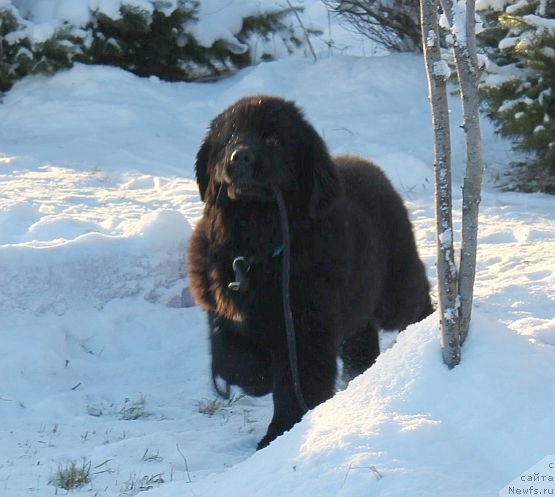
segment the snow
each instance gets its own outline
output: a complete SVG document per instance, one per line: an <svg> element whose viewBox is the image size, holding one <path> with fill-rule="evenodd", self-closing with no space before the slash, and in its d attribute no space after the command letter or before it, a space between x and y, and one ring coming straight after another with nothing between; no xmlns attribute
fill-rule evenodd
<svg viewBox="0 0 555 497"><path fill-rule="evenodd" d="M104 14L113 19L119 19L121 16L120 10L122 6L135 8L148 13L153 13L153 2L149 0L32 0L12 0L12 3L19 8L23 15L28 19L37 24L56 23L68 22L77 26L83 26L91 20L91 12L96 10L100 13ZM175 8L175 2L169 2Z"/></svg>
<svg viewBox="0 0 555 497"><path fill-rule="evenodd" d="M378 162L401 193L410 211L419 248L432 282L435 275L435 237L431 127L423 59L412 54L372 58L332 55L322 43L317 64L309 58L293 57L247 69L216 84L166 83L154 78L142 79L115 68L79 66L51 77L32 77L18 83L0 102L0 429L0 496L41 497L66 494L49 483L69 462L91 464L91 483L70 492L70 496L133 496L147 489L149 497L206 496L214 495L272 497L317 495L399 497L490 497L553 451L555 399L555 213L552 195L501 193L494 184L513 158L510 145L494 133L490 123L483 121L486 180L482 197L474 313L461 364L450 372L442 363L436 314L404 331L372 368L264 450L254 452L271 416L271 399L239 396L216 404L210 380L205 317L182 291L186 286L184 253L191 230L203 210L192 173L195 154L211 119L237 98L262 91L296 100L334 153L358 153ZM458 244L464 147L457 96L451 95L455 202L454 243Z"/></svg>
<svg viewBox="0 0 555 497"><path fill-rule="evenodd" d="M434 76L439 77L440 77L446 80L450 77L451 73L451 69L448 63L444 60L441 60L433 63L433 72Z"/></svg>
<svg viewBox="0 0 555 497"><path fill-rule="evenodd" d="M504 9L508 4L513 4L516 0L476 0L476 11L482 11L490 9L500 11ZM526 4L529 0L519 0L518 3L521 4Z"/></svg>
<svg viewBox="0 0 555 497"><path fill-rule="evenodd" d="M452 8L451 17L452 21L451 32L456 39L458 45L463 46L467 46L467 30L466 26L467 22L467 6L465 0L454 0Z"/></svg>
<svg viewBox="0 0 555 497"><path fill-rule="evenodd" d="M506 6L506 9L507 13L512 14L528 6L529 6L529 0L519 0Z"/></svg>
<svg viewBox="0 0 555 497"><path fill-rule="evenodd" d="M204 21L192 27L192 32L195 38L202 46L209 47L218 39L226 40L232 44L242 45L233 35L241 30L242 22L243 18L247 16L261 11L262 2L255 0L234 0L227 2L223 2L220 0L205 0L199 4L199 18Z"/></svg>
<svg viewBox="0 0 555 497"><path fill-rule="evenodd" d="M520 39L519 37L506 37L500 41L498 46L500 50L506 50L510 49L514 47L519 43Z"/></svg>
<svg viewBox="0 0 555 497"><path fill-rule="evenodd" d="M92 19L92 13L97 12L103 14L114 20L120 20L122 8L130 7L150 15L154 12L155 6L169 15L180 6L190 7L193 2L179 2L175 0L165 0L161 2L154 0L12 0L13 5L17 7L27 21L26 32L34 42L43 42L52 36L56 30L68 23L76 27L85 27ZM250 48L235 37L242 29L243 19L249 16L258 15L288 7L286 3L269 0L204 0L198 3L195 22L191 22L188 30L202 47L211 47L218 40L224 41L237 53L244 53ZM271 53L276 58L287 54L287 48L279 36L269 36L269 41L258 37L250 41L255 49L255 61L265 51Z"/></svg>
<svg viewBox="0 0 555 497"><path fill-rule="evenodd" d="M555 33L555 19L550 19L531 14L529 15L524 15L523 20L528 24L532 26L542 28L551 34Z"/></svg>
<svg viewBox="0 0 555 497"><path fill-rule="evenodd" d="M436 41L436 35L434 30L429 30L427 34L426 41L426 45L428 48L432 48L434 45Z"/></svg>

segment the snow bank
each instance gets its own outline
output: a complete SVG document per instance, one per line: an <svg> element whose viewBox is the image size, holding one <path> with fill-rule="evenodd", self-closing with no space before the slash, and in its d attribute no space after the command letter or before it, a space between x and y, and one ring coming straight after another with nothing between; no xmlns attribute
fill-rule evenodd
<svg viewBox="0 0 555 497"><path fill-rule="evenodd" d="M51 311L61 315L73 307L102 307L111 300L138 295L152 301L160 299L166 289L178 280L183 271L185 249L191 227L181 213L175 211L159 210L144 215L131 226L125 226L130 222L122 222L118 228L125 230L125 235L108 235L101 225L84 222L68 216L45 216L31 226L22 237L33 240L28 242L0 245L0 286L1 290L0 312L14 310L39 314ZM16 215L10 221L15 225L24 219Z"/></svg>
<svg viewBox="0 0 555 497"><path fill-rule="evenodd" d="M195 495L263 495L269 497L317 495L351 496L355 495L435 497L439 495L485 497L496 495L505 484L517 475L516 471L552 452L551 414L555 406L551 388L545 391L545 380L555 374L552 349L536 346L480 314L475 318L461 365L451 372L443 365L439 350L439 333L436 314L402 332L395 347L382 354L373 368L349 384L348 389L307 415L303 422L270 446L224 474L214 482L206 482L194 487ZM547 369L529 368L530 364L546 364ZM173 495L160 491L151 495L158 497Z"/></svg>
<svg viewBox="0 0 555 497"><path fill-rule="evenodd" d="M83 172L64 167L42 166L26 169L24 161L13 160L6 163L8 170L0 169L0 184L6 193L0 204L0 310L39 314L52 311L60 315L73 308L102 307L111 300L137 295L150 301L167 301L171 298L170 289L183 275L185 250L191 228L185 214L194 219L199 206L192 208L190 204L198 201L196 185L188 179L173 180L130 171L125 173L90 170ZM174 294L181 292L179 288L172 290Z"/></svg>
<svg viewBox="0 0 555 497"><path fill-rule="evenodd" d="M179 175L185 172L191 174L192 168L190 161L204 131L194 111L195 101L202 101L201 85L168 84L155 78L144 79L115 68L78 65L68 71L63 71L50 78L39 76L29 78L16 84L17 89L4 97L0 108L2 141L18 158L17 167L34 167L51 163L87 169L107 164L116 168L127 168L155 175ZM58 111L69 99L72 103L65 113Z"/></svg>

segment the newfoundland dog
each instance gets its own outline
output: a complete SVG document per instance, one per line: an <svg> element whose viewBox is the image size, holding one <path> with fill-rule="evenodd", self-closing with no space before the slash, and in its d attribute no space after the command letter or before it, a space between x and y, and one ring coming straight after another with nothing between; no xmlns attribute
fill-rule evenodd
<svg viewBox="0 0 555 497"><path fill-rule="evenodd" d="M188 268L191 290L196 301L208 314L214 385L219 394L226 395L219 384L239 385L246 394L258 396L272 392L274 411L270 425L257 448L264 447L300 420L304 413L334 395L338 354L343 361L344 376L349 379L371 367L379 353L378 329L403 329L433 312L424 267L419 258L409 218L403 202L381 170L367 160L352 156L331 157L325 144L294 103L272 96L256 96L239 100L214 119L196 157L196 176L201 198L205 203L204 212L193 233L189 247Z"/></svg>

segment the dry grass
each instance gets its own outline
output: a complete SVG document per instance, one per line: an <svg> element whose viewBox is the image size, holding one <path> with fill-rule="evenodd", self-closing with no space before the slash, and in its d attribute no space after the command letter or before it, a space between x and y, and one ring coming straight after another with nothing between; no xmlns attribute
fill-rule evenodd
<svg viewBox="0 0 555 497"><path fill-rule="evenodd" d="M224 401L217 399L203 399L197 402L197 409L199 413L209 416L212 416L217 413L220 412L226 413L239 401L245 396L243 395L239 395L237 396L233 395L228 399Z"/></svg>
<svg viewBox="0 0 555 497"><path fill-rule="evenodd" d="M155 487L164 483L165 481L162 474L161 474L139 476L135 474L130 475L129 479L125 482L120 494L121 497L133 497L139 493L151 490Z"/></svg>
<svg viewBox="0 0 555 497"><path fill-rule="evenodd" d="M91 481L91 462L89 461L83 460L82 464L80 465L73 461L64 466L60 465L57 472L51 480L50 483L58 488L61 488L68 491L74 489L82 487Z"/></svg>
<svg viewBox="0 0 555 497"><path fill-rule="evenodd" d="M146 402L142 394L138 399L134 400L127 398L124 402L124 406L119 410L118 415L119 419L127 421L143 418L149 417L150 414L146 411Z"/></svg>
<svg viewBox="0 0 555 497"><path fill-rule="evenodd" d="M197 409L199 413L209 416L213 416L215 414L219 411L223 409L223 402L217 399L203 399L197 402Z"/></svg>

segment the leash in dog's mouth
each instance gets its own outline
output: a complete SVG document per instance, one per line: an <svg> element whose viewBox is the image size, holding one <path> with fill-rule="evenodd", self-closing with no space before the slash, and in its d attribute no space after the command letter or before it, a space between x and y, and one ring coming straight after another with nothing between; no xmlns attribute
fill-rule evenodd
<svg viewBox="0 0 555 497"><path fill-rule="evenodd" d="M228 184L227 189L228 197L232 200L247 200L267 203L275 201L275 194L272 187L267 185L262 185L257 182L243 180L241 181L235 181Z"/></svg>

